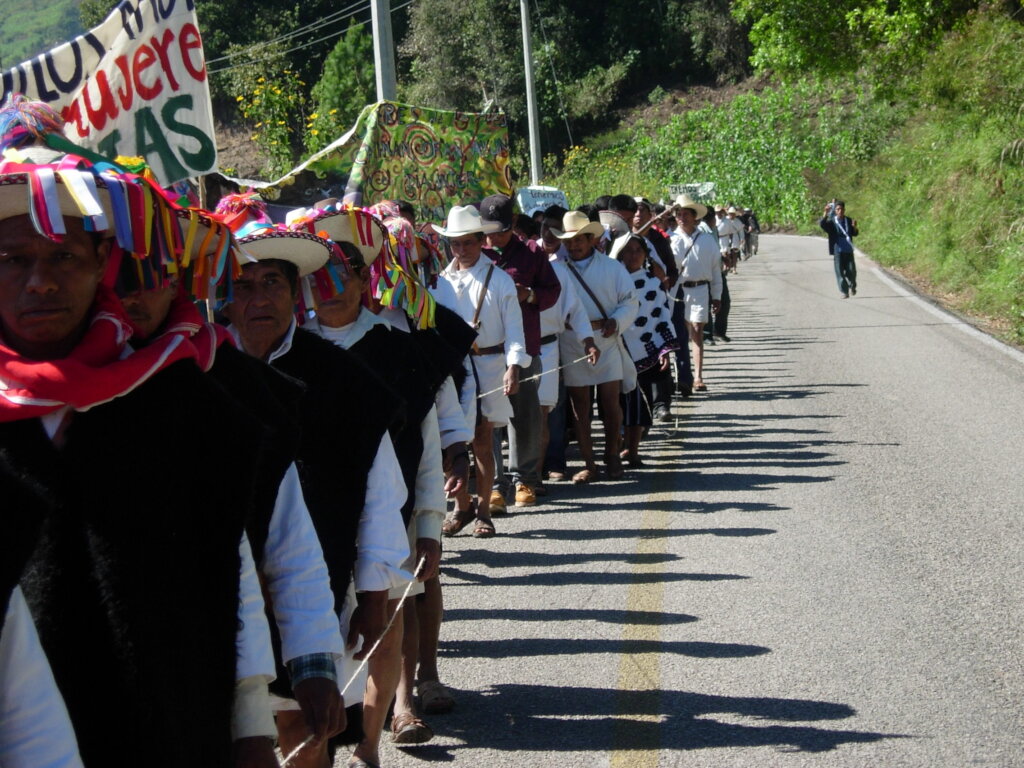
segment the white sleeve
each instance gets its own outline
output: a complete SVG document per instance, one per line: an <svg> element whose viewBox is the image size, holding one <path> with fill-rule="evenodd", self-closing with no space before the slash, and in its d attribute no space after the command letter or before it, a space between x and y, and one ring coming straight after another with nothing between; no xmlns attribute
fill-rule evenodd
<svg viewBox="0 0 1024 768"><path fill-rule="evenodd" d="M722 267L722 259L720 253L713 253L714 257L712 263L712 274L710 290L712 300L720 300L723 290Z"/></svg>
<svg viewBox="0 0 1024 768"><path fill-rule="evenodd" d="M439 427L441 448L443 450L457 443L467 443L472 441L474 433L468 424L453 379L449 376L445 380L435 397L435 404Z"/></svg>
<svg viewBox="0 0 1024 768"><path fill-rule="evenodd" d="M339 656L344 653L344 645L334 607L334 599L321 546L304 500L296 467L292 463L281 481L269 527L261 570L271 597L272 610L281 638L283 660L287 662L304 655L315 653L329 653Z"/></svg>
<svg viewBox="0 0 1024 768"><path fill-rule="evenodd" d="M380 591L403 585L412 580L412 576L400 566L410 555L407 531L402 520L401 509L407 498L405 482L389 434L384 434L369 474L363 511L360 519L357 543L358 554L355 566L355 587L357 591Z"/></svg>
<svg viewBox="0 0 1024 768"><path fill-rule="evenodd" d="M431 409L421 423L423 447L417 472L415 491L416 496L414 509L416 530L416 538L429 538L439 541L446 507L439 424L436 407Z"/></svg>
<svg viewBox="0 0 1024 768"><path fill-rule="evenodd" d="M276 668L262 593L249 541L244 532L239 547L241 563L239 590L238 630L236 636L236 681L251 677L263 677L266 684L276 678Z"/></svg>
<svg viewBox="0 0 1024 768"><path fill-rule="evenodd" d="M506 366L518 365L525 368L529 366L532 358L526 351L521 309L514 284L511 279L505 276L508 286L507 290L503 285L500 289L500 294L497 298L505 332L504 346L506 354Z"/></svg>
<svg viewBox="0 0 1024 768"><path fill-rule="evenodd" d="M82 768L75 734L66 708L39 640L36 629L20 588L15 586L0 631L0 764L5 768Z"/></svg>
<svg viewBox="0 0 1024 768"><path fill-rule="evenodd" d="M612 262L614 278L614 289L616 293L616 301L617 305L609 316L616 321L619 335L631 327L639 311L639 302L634 284L624 266L618 262Z"/></svg>

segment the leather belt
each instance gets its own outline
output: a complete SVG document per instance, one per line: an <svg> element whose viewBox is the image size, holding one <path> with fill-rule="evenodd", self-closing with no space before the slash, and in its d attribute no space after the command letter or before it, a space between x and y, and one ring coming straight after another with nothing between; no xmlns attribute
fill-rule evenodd
<svg viewBox="0 0 1024 768"><path fill-rule="evenodd" d="M543 345L551 343L557 341L557 334L550 334L552 335L545 336L540 339L540 344Z"/></svg>
<svg viewBox="0 0 1024 768"><path fill-rule="evenodd" d="M700 281L684 281L683 286L688 288L697 287L702 285L706 285L710 284L710 280L702 280Z"/></svg>
<svg viewBox="0 0 1024 768"><path fill-rule="evenodd" d="M594 320L596 321L591 321L590 325L592 330L599 330L603 328L605 321L603 320Z"/></svg>
<svg viewBox="0 0 1024 768"><path fill-rule="evenodd" d="M504 352L504 343L492 346L481 348L474 347L471 351L471 354L479 356L487 355L500 354Z"/></svg>

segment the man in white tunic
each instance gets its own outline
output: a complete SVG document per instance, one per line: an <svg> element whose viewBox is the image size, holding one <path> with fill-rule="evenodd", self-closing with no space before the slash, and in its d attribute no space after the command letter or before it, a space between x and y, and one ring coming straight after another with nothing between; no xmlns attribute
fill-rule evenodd
<svg viewBox="0 0 1024 768"><path fill-rule="evenodd" d="M575 282L573 286L586 312L591 330L601 332L594 337L600 357L595 363L592 354L586 351L576 334L563 333L559 339L561 359L570 366L565 369L565 381L576 418L576 433L586 468L572 477L575 483L587 483L596 478L597 468L594 459L590 420L590 387L597 385L605 432L605 463L611 480L622 477L620 452L622 417L620 398L625 378L627 391L635 387L636 371L622 345L621 332L632 324L638 310L638 301L633 284L622 264L597 251L595 245L603 233L602 227L577 210L564 214L561 230L553 233L566 244L570 258L566 263L567 270Z"/></svg>
<svg viewBox="0 0 1024 768"><path fill-rule="evenodd" d="M478 331L478 336L471 355L471 361L478 388L478 414L473 443L476 466L477 498L471 502L467 489L457 493L457 506L454 516L445 521L443 532L447 535L454 535L476 518L473 535L481 538L495 535L488 502L495 469L492 442L494 426L507 424L513 413L508 397L517 391L520 369L529 365L532 358L526 352L522 319L516 286L510 277L482 252L487 228L477 211L470 206L454 206L449 213L446 227L433 227L449 242L454 258L442 274L455 290L458 314Z"/></svg>
<svg viewBox="0 0 1024 768"><path fill-rule="evenodd" d="M709 318L711 309L719 310L722 287L721 253L716 237L697 225L708 209L685 195L677 199L679 229L679 236L672 245L679 269L683 295L685 320L693 351L694 391L707 391L703 378L703 329Z"/></svg>

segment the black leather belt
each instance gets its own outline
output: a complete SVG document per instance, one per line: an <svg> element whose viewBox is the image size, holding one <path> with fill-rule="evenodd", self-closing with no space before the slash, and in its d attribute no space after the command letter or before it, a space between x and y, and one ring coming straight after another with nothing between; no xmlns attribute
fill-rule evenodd
<svg viewBox="0 0 1024 768"><path fill-rule="evenodd" d="M557 341L557 334L550 334L552 335L545 336L540 339L540 344L543 345L551 343Z"/></svg>
<svg viewBox="0 0 1024 768"><path fill-rule="evenodd" d="M504 343L496 345L482 348L473 348L470 352L474 355L480 356L485 355L500 354L504 352Z"/></svg>
<svg viewBox="0 0 1024 768"><path fill-rule="evenodd" d="M707 285L711 282L707 280L702 280L700 281L684 281L683 286L688 288L697 287L703 285Z"/></svg>

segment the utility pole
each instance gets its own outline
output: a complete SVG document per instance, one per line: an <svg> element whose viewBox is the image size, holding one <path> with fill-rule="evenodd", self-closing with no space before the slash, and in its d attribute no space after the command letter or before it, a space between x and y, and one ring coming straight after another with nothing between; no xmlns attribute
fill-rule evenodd
<svg viewBox="0 0 1024 768"><path fill-rule="evenodd" d="M528 0L520 0L524 59L524 68L528 116L528 128L530 144L530 171L531 185L538 185L542 174L542 167L537 107L534 83L530 27L529 6Z"/></svg>
<svg viewBox="0 0 1024 768"><path fill-rule="evenodd" d="M391 0L372 0L371 6L372 16L372 29L374 44L376 87L378 101L395 101L397 93L397 85L393 38L391 23Z"/></svg>

